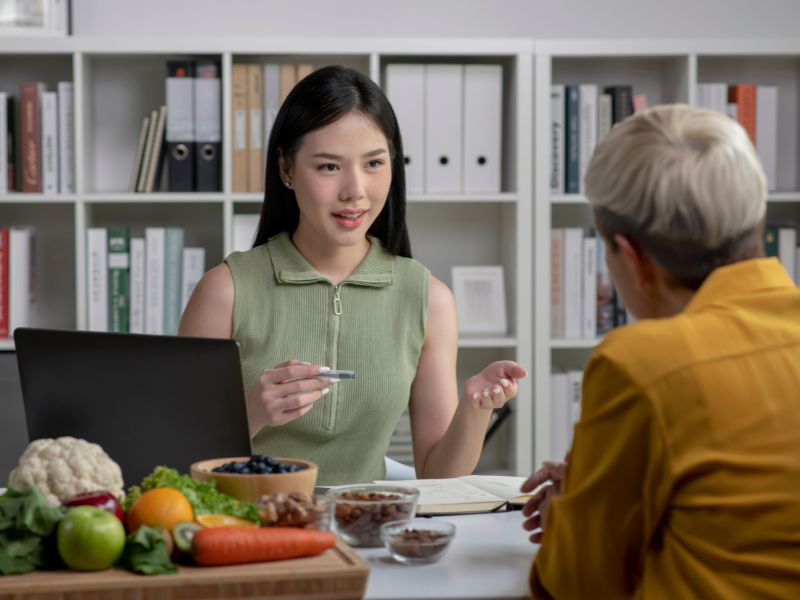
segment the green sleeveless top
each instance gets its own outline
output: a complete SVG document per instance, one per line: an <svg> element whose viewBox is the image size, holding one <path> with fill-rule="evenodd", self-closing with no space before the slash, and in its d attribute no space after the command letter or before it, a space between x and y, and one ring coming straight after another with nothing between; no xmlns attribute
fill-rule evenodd
<svg viewBox="0 0 800 600"><path fill-rule="evenodd" d="M377 238L370 237L371 249L353 273L336 287L307 263L285 232L248 251L231 253L225 260L232 273L235 290L231 336L240 343L245 391L251 390L261 372L292 358L338 369L355 370L357 379L333 384L330 393L318 400L308 413L282 426L265 426L251 439L254 453L307 459L319 464L319 486L368 481L385 478L384 459L392 433L408 402L424 339L428 304L429 271L418 261L393 255L384 249Z"/></svg>

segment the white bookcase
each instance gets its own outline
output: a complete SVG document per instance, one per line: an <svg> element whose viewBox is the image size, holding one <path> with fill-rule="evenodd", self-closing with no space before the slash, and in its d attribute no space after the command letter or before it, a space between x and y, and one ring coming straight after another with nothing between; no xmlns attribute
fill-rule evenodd
<svg viewBox="0 0 800 600"><path fill-rule="evenodd" d="M770 195L769 220L800 226L800 41L747 39L725 40L593 40L461 39L183 38L177 36L149 38L0 39L0 90L16 94L21 81L42 80L53 90L59 80L75 81L76 161L77 193L70 196L11 194L0 196L0 224L32 224L37 227L40 325L64 328L82 328L86 326L85 236L88 226L129 225L134 231L147 225L185 226L186 244L205 247L207 267L219 263L232 247L232 215L260 211L261 195L231 193L230 76L234 62L340 63L355 67L380 83L387 63L495 63L503 67L504 90L502 191L498 194L409 196L408 218L414 254L449 286L451 265L504 265L509 335L489 338L461 336L458 373L461 380L493 359L510 358L518 361L531 372L513 403L512 425L487 447L480 469L527 475L540 461L551 457L550 373L554 369L582 369L597 340L553 340L550 335L550 228L569 226L591 227L591 214L585 197L578 195L551 196L549 185L550 151L550 86L554 83L633 84L635 91L646 93L650 103L695 102L697 83L716 81L776 84L779 89L778 191ZM222 64L223 114L223 192L208 194L126 194L141 116L163 101L166 59L212 57ZM11 342L0 342L2 348L13 350Z"/></svg>
<svg viewBox="0 0 800 600"><path fill-rule="evenodd" d="M800 41L747 39L725 40L664 40L558 40L536 41L534 51L535 122L534 127L534 279L534 419L535 461L559 457L552 456L550 373L556 370L583 369L598 340L550 339L550 229L558 227L591 227L592 217L587 198L578 194L552 195L549 186L550 150L550 84L591 83L601 85L632 84L636 93L646 93L650 105L673 102L696 103L697 84L710 82L771 84L778 86L778 144L777 191L770 193L767 221L800 227L800 64Z"/></svg>
<svg viewBox="0 0 800 600"><path fill-rule="evenodd" d="M65 39L0 39L0 90L17 95L20 82L41 80L54 90L58 81L71 80L75 85L75 113L76 193L69 196L13 193L0 196L0 222L4 225L32 224L37 228L38 326L85 329L86 325L86 230L90 227L128 226L136 236L147 226L184 226L186 245L205 247L207 268L219 263L232 248L232 215L260 212L262 194L232 194L230 110L232 64L239 63L287 62L350 65L381 83L386 64L403 62L501 65L503 73L502 189L500 193L416 195L409 197L407 215L414 255L431 269L434 275L450 285L453 265L500 265L504 266L509 334L497 337L463 337L459 338L458 378L462 381L492 360L509 358L531 366L533 342L531 259L534 245L530 233L533 216L532 176L533 91L532 42L528 40L401 40L293 38L289 39L151 38L109 39L79 36ZM135 194L127 192L142 117L165 100L166 60L181 58L212 58L221 62L223 125L223 191L216 193L167 193ZM533 378L521 383L519 397L513 402L513 418L486 447L480 470L525 474L533 468ZM13 351L13 342L3 340L1 348Z"/></svg>

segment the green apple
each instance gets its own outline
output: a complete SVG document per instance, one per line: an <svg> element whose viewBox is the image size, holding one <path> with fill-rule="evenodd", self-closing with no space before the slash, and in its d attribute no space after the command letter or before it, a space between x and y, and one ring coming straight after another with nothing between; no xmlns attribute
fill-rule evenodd
<svg viewBox="0 0 800 600"><path fill-rule="evenodd" d="M57 533L57 545L60 556L71 569L86 571L102 570L108 568L120 557L125 545L125 530L118 518L109 512L93 506L78 506L68 510L59 525Z"/></svg>

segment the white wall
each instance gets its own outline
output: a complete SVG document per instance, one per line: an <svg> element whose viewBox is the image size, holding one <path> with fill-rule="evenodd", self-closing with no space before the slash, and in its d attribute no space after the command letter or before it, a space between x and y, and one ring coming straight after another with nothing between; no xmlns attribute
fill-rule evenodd
<svg viewBox="0 0 800 600"><path fill-rule="evenodd" d="M588 37L592 38L615 37L641 38L646 37L797 37L800 20L800 0L394 0L166 0L73 0L73 30L76 35L174 35L374 37Z"/></svg>

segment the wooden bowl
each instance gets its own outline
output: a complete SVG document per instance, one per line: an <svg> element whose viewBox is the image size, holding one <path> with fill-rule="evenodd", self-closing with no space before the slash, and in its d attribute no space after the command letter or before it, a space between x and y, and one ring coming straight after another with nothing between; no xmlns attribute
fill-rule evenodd
<svg viewBox="0 0 800 600"><path fill-rule="evenodd" d="M275 460L285 464L293 464L307 467L300 471L285 473L251 474L223 473L211 471L216 467L232 461L248 462L249 457L231 457L205 460L191 464L190 471L191 478L198 481L214 481L219 491L239 500L249 502L258 502L262 495L280 492L305 492L309 494L313 493L319 469L315 463L299 459L275 457Z"/></svg>

